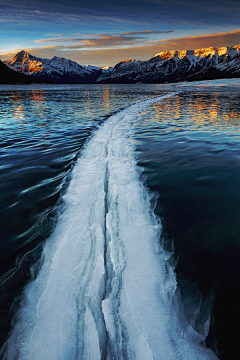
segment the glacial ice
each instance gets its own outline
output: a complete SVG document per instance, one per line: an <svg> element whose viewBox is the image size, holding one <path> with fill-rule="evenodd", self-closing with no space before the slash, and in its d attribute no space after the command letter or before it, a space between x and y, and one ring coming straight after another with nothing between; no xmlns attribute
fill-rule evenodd
<svg viewBox="0 0 240 360"><path fill-rule="evenodd" d="M73 170L70 185L64 196L65 208L52 235L46 242L43 251L41 268L36 279L26 287L20 308L17 315L12 333L2 350L3 359L40 360L88 360L103 359L170 360L217 359L214 353L199 344L204 338L179 316L179 306L175 292L177 287L174 269L168 262L170 255L162 247L159 240L161 226L150 205L150 195L139 178L139 172L134 157L134 150L130 144L131 126L142 110L156 102L176 94L172 93L166 95L137 103L110 117L97 131L88 143Z"/></svg>

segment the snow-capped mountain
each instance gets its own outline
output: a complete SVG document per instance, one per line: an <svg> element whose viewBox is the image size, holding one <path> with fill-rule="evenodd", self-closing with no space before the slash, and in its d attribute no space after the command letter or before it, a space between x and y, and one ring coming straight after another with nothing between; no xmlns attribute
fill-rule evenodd
<svg viewBox="0 0 240 360"><path fill-rule="evenodd" d="M167 51L159 53L149 60L145 61L127 60L116 64L112 71L102 74L96 81L100 83L134 83L138 82L151 83L161 83L188 80L206 79L211 78L209 74L212 74L212 78L225 77L240 77L240 44L233 47L212 48L214 47L193 50L173 51Z"/></svg>
<svg viewBox="0 0 240 360"><path fill-rule="evenodd" d="M11 69L23 73L23 74L33 76L37 78L47 80L51 80L62 83L95 83L96 79L101 75L103 71L99 68L92 65L82 66L73 61L62 58L56 57L56 56L51 59L44 59L33 56L25 51L21 51L15 55L13 59L3 62Z"/></svg>

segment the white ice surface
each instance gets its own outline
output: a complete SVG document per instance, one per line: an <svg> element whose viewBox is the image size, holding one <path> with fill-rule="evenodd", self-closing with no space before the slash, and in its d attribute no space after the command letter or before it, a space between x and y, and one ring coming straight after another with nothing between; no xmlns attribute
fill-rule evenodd
<svg viewBox="0 0 240 360"><path fill-rule="evenodd" d="M39 360L69 360L80 359L93 360L102 359L171 360L216 359L214 353L198 344L203 339L185 322L179 322L177 299L175 295L176 281L174 270L168 263L169 254L164 251L159 242L161 227L150 206L149 194L140 181L133 150L130 144L131 126L143 109L174 94L174 93L140 102L110 117L96 132L86 147L73 170L71 183L64 197L65 207L54 232L45 245L42 258L43 264L36 280L29 284L24 293L24 297L13 332L6 345L4 359Z"/></svg>

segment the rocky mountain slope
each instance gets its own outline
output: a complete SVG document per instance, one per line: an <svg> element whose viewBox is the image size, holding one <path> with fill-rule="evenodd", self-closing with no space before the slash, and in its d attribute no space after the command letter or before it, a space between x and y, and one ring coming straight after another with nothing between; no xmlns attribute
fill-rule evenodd
<svg viewBox="0 0 240 360"><path fill-rule="evenodd" d="M15 83L24 84L37 83L46 82L43 80L37 79L33 77L30 77L12 70L7 67L1 60L0 62L0 84L17 84Z"/></svg>
<svg viewBox="0 0 240 360"><path fill-rule="evenodd" d="M159 83L183 81L188 80L188 81L195 80L224 77L240 77L240 45L237 45L233 47L212 48L213 47L194 50L172 51L161 52L149 60L145 61L128 60L116 64L112 71L102 74L97 80L98 83L135 83L139 82L148 83Z"/></svg>
<svg viewBox="0 0 240 360"><path fill-rule="evenodd" d="M15 55L13 59L3 62L11 69L20 72L26 75L40 79L47 80L51 80L60 83L95 83L96 79L103 73L103 70L97 67L91 66L82 66L73 61L62 58L56 57L56 56L51 59L44 59L33 56L25 51L21 51Z"/></svg>

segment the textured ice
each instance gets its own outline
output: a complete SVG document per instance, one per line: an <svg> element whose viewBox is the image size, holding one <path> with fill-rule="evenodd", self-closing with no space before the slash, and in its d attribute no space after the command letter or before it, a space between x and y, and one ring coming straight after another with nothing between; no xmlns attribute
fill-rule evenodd
<svg viewBox="0 0 240 360"><path fill-rule="evenodd" d="M151 209L149 194L139 179L139 173L134 157L134 150L130 144L131 126L143 109L174 94L169 94L138 103L110 117L99 129L87 145L73 170L71 183L64 197L65 207L54 232L47 241L43 252L41 269L36 279L27 286L12 334L6 344L2 353L4 359L41 360L107 359L168 360L216 359L214 353L199 344L204 340L186 321L180 320L179 307L175 293L177 285L174 270L168 263L169 257L160 244L159 240L161 225Z"/></svg>

